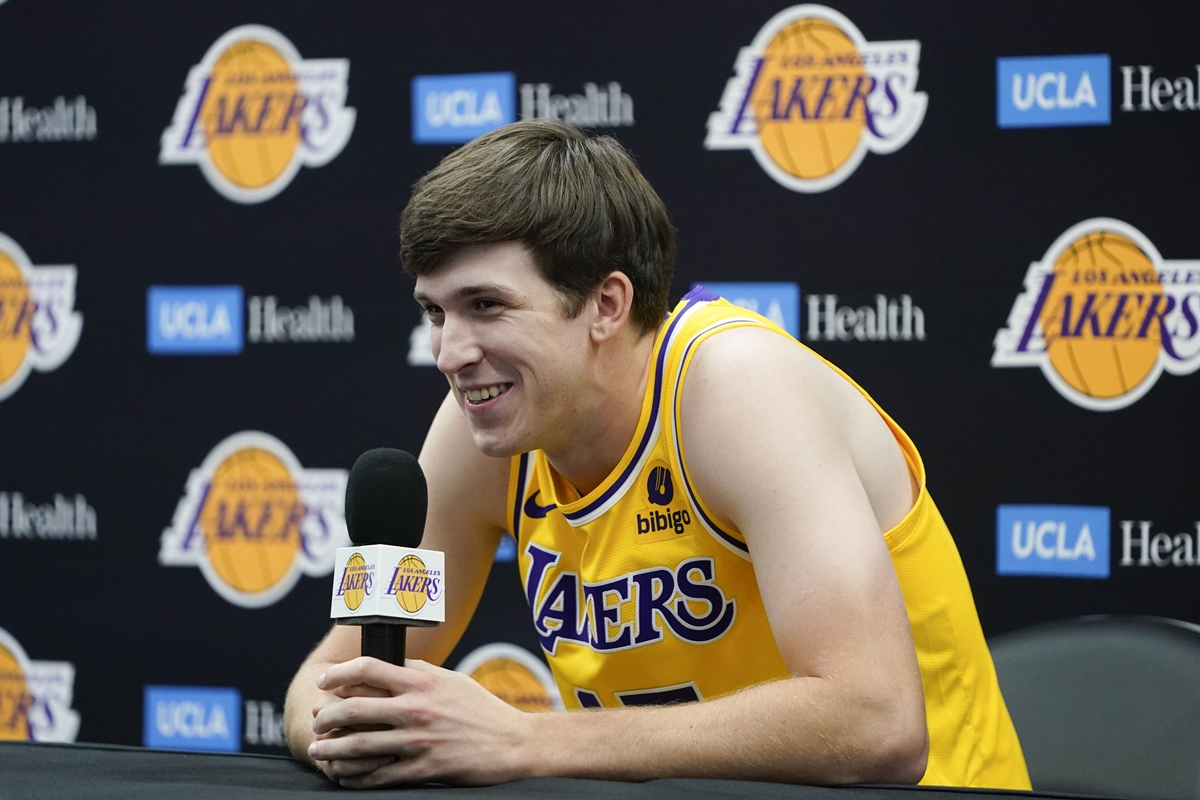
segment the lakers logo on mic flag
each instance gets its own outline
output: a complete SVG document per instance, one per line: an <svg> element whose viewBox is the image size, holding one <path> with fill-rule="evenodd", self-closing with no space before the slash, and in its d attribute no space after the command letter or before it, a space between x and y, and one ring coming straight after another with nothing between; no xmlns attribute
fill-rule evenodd
<svg viewBox="0 0 1200 800"><path fill-rule="evenodd" d="M445 556L441 552L380 544L338 548L335 557L335 577L331 602L331 617L344 624L362 624L387 618L402 625L431 625L445 621Z"/></svg>

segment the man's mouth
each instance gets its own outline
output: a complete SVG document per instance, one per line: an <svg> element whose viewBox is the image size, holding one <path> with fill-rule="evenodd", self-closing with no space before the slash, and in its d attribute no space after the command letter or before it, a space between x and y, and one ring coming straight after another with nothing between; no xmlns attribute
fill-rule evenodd
<svg viewBox="0 0 1200 800"><path fill-rule="evenodd" d="M502 383L476 389L466 390L463 392L466 397L469 404L474 405L480 405L504 393L510 389L513 384L509 383Z"/></svg>

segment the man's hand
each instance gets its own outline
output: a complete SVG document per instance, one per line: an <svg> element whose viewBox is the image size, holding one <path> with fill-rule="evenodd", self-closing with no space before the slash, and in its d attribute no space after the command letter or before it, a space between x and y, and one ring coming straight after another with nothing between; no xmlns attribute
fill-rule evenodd
<svg viewBox="0 0 1200 800"><path fill-rule="evenodd" d="M313 710L313 730L318 737L307 752L330 778L349 788L370 788L400 783L437 782L470 785L492 784L529 777L515 757L529 733L529 715L511 707L465 675L409 659L403 668L362 657L330 667L316 682L323 695Z"/></svg>
<svg viewBox="0 0 1200 800"><path fill-rule="evenodd" d="M364 775L393 762L395 758L391 756L344 759L336 762L316 761L317 766L333 780L356 775ZM337 704L348 698L355 697L392 697L388 691L368 684L353 684L339 685L330 690L321 691L317 701L311 711L314 718L324 709ZM384 730L389 727L385 725L363 725L336 729L316 736L316 740L339 738L355 731Z"/></svg>

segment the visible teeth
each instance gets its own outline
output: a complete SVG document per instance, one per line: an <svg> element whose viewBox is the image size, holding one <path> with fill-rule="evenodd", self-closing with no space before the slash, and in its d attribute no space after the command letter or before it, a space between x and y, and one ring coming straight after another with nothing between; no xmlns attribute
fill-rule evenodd
<svg viewBox="0 0 1200 800"><path fill-rule="evenodd" d="M504 390L503 385L495 385L481 389L473 390L468 390L466 394L469 400L473 402L477 402L499 396Z"/></svg>

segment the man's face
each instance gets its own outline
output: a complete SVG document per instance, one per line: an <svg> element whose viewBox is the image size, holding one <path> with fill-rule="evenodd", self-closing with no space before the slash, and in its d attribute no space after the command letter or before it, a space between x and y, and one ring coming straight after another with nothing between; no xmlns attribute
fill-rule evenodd
<svg viewBox="0 0 1200 800"><path fill-rule="evenodd" d="M476 446L489 456L508 456L534 449L555 449L570 436L573 417L585 408L590 348L588 304L575 319L566 319L560 295L541 276L525 247L518 241L462 248L433 273L417 278L414 295L431 319L432 351L439 370L445 374L470 427Z"/></svg>

